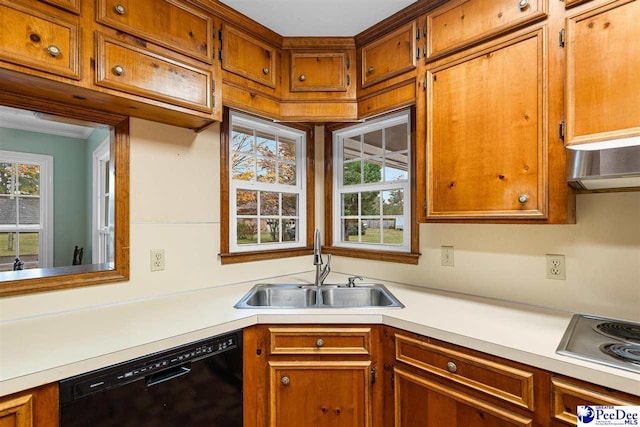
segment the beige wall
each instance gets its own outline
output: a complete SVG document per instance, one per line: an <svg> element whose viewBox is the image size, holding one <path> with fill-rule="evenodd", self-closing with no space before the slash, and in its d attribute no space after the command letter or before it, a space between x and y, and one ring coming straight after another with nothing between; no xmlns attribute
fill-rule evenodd
<svg viewBox="0 0 640 427"><path fill-rule="evenodd" d="M420 228L420 247L422 255L418 266L411 266L334 257L333 270L346 273L365 274L370 277L574 311L640 320L640 192L578 195L578 224L563 226L422 224ZM222 266L218 259L220 231L219 196L219 127L215 126L199 134L191 131L132 118L131 125L131 281L125 283L7 298L0 301L0 321L84 308L226 284L312 270L311 256L246 264ZM566 254L567 281L545 279L545 253ZM164 247L166 255L166 271L151 273L149 267L149 250ZM453 268L440 266L440 245L455 246L455 264ZM316 217L322 217L322 170L317 170ZM317 144L317 157L321 157L322 145Z"/></svg>

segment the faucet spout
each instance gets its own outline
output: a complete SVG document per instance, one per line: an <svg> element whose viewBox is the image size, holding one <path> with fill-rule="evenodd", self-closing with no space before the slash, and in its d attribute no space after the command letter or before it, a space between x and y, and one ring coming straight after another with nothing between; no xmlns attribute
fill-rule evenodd
<svg viewBox="0 0 640 427"><path fill-rule="evenodd" d="M314 239L314 254L313 263L316 267L316 271L315 286L322 286L326 278L330 272L331 255L329 254L327 258L327 264L322 268L323 263L321 251L321 240L320 231L316 228Z"/></svg>

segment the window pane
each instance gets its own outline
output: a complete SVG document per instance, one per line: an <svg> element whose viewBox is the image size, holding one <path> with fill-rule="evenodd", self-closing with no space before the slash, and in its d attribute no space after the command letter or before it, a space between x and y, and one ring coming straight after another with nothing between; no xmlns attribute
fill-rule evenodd
<svg viewBox="0 0 640 427"><path fill-rule="evenodd" d="M276 144L275 135L271 133L260 132L256 132L257 154L267 157L275 157L276 151Z"/></svg>
<svg viewBox="0 0 640 427"><path fill-rule="evenodd" d="M258 242L257 237L257 219L238 219L237 226L237 245L250 244L254 244Z"/></svg>
<svg viewBox="0 0 640 427"><path fill-rule="evenodd" d="M379 219L372 220L370 219L366 221L366 228L363 227L361 230L362 236L361 241L364 243L381 243L382 241L380 226L381 222Z"/></svg>
<svg viewBox="0 0 640 427"><path fill-rule="evenodd" d="M368 215L380 215L380 192L362 192L361 195L361 199L362 211L361 215L365 216Z"/></svg>
<svg viewBox="0 0 640 427"><path fill-rule="evenodd" d="M361 184L361 161L356 161L354 162L344 163L343 176L343 185L357 185Z"/></svg>
<svg viewBox="0 0 640 427"><path fill-rule="evenodd" d="M254 149L253 138L253 130L248 128L238 127L240 126L234 126L232 133L231 150L237 152L249 153L253 153Z"/></svg>
<svg viewBox="0 0 640 427"><path fill-rule="evenodd" d="M361 153L361 147L360 136L353 138L345 138L343 142L343 157L345 161L351 160L352 159L361 158L362 154Z"/></svg>
<svg viewBox="0 0 640 427"><path fill-rule="evenodd" d="M19 194L24 195L39 195L40 167L35 165L18 164L18 172Z"/></svg>
<svg viewBox="0 0 640 427"><path fill-rule="evenodd" d="M382 181L382 158L377 158L375 159L370 159L364 163L364 183L374 183Z"/></svg>
<svg viewBox="0 0 640 427"><path fill-rule="evenodd" d="M11 163L0 163L0 195L5 194L11 194L13 191L13 169Z"/></svg>
<svg viewBox="0 0 640 427"><path fill-rule="evenodd" d="M296 185L296 165L289 163L279 163L278 170L278 183L288 185Z"/></svg>
<svg viewBox="0 0 640 427"><path fill-rule="evenodd" d="M385 142L385 146L386 152L395 152L409 149L408 148L408 127L407 123L402 123L385 129L386 135Z"/></svg>
<svg viewBox="0 0 640 427"><path fill-rule="evenodd" d="M279 207L279 193L271 192L260 192L260 215L278 215Z"/></svg>
<svg viewBox="0 0 640 427"><path fill-rule="evenodd" d="M252 156L245 154L234 154L232 158L232 179L236 180L247 181L252 181L255 179L254 170L254 159Z"/></svg>
<svg viewBox="0 0 640 427"><path fill-rule="evenodd" d="M358 242L360 232L359 229L359 221L356 219L342 219L342 241L347 242L347 241Z"/></svg>
<svg viewBox="0 0 640 427"><path fill-rule="evenodd" d="M296 157L296 142L295 140L283 137L280 137L278 144L278 157L281 159L291 161L295 161Z"/></svg>
<svg viewBox="0 0 640 427"><path fill-rule="evenodd" d="M380 155L382 154L382 130L376 130L363 135L363 150L365 156Z"/></svg>
<svg viewBox="0 0 640 427"><path fill-rule="evenodd" d="M298 225L297 227L298 220L288 219L287 220L283 220L284 224L284 228L283 233L282 240L286 242L298 241L297 234Z"/></svg>
<svg viewBox="0 0 640 427"><path fill-rule="evenodd" d="M358 205L358 193L347 193L343 194L342 201L342 207L341 211L343 216L354 216L359 214Z"/></svg>
<svg viewBox="0 0 640 427"><path fill-rule="evenodd" d="M39 261L39 233L18 233L19 245L19 255L20 259L24 264L24 269L33 268L37 268Z"/></svg>
<svg viewBox="0 0 640 427"><path fill-rule="evenodd" d="M282 193L282 216L298 216L298 195L294 194Z"/></svg>
<svg viewBox="0 0 640 427"><path fill-rule="evenodd" d="M383 243L388 244L403 245L403 229L404 225L402 219L390 218L384 218L383 222L384 226L383 233Z"/></svg>
<svg viewBox="0 0 640 427"><path fill-rule="evenodd" d="M18 218L19 224L25 225L26 224L40 224L40 199L37 197L18 197L18 202L19 216Z"/></svg>
<svg viewBox="0 0 640 427"><path fill-rule="evenodd" d="M15 233L2 232L0 235L0 271L11 271L13 268L13 264L15 260L17 249L17 234Z"/></svg>
<svg viewBox="0 0 640 427"><path fill-rule="evenodd" d="M111 176L110 171L110 161L108 160L103 164L105 165L104 174L104 187L106 191L109 191L110 185L110 180Z"/></svg>
<svg viewBox="0 0 640 427"><path fill-rule="evenodd" d="M397 190L387 191L383 192L383 215L404 215L404 196L402 188Z"/></svg>
<svg viewBox="0 0 640 427"><path fill-rule="evenodd" d="M6 195L0 195L0 225L14 225L17 223L16 206L16 198Z"/></svg>
<svg viewBox="0 0 640 427"><path fill-rule="evenodd" d="M257 215L257 191L249 190L237 190L236 195L236 207L238 215Z"/></svg>
<svg viewBox="0 0 640 427"><path fill-rule="evenodd" d="M265 219L261 221L261 243L268 243L279 242L280 223L280 219Z"/></svg>
<svg viewBox="0 0 640 427"><path fill-rule="evenodd" d="M385 175L385 180L388 181L404 180L408 179L408 156L406 152L404 153L395 153L391 154L386 158Z"/></svg>
<svg viewBox="0 0 640 427"><path fill-rule="evenodd" d="M260 182L271 183L275 183L275 160L259 159L258 158L257 179Z"/></svg>

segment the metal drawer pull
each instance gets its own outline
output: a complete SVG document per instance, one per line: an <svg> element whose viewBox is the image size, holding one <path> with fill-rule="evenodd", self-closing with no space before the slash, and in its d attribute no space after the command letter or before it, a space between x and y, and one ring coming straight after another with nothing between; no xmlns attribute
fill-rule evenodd
<svg viewBox="0 0 640 427"><path fill-rule="evenodd" d="M528 202L529 198L530 197L526 194L522 194L518 197L518 201L520 204L524 204Z"/></svg>
<svg viewBox="0 0 640 427"><path fill-rule="evenodd" d="M306 75L302 74L299 77L299 81L304 82L306 79Z"/></svg>
<svg viewBox="0 0 640 427"><path fill-rule="evenodd" d="M529 6L529 1L527 0L520 0L518 4L518 6L522 12L523 11Z"/></svg>
<svg viewBox="0 0 640 427"><path fill-rule="evenodd" d="M113 71L116 75L120 76L124 74L125 71L123 67L119 65L117 65L113 67Z"/></svg>
<svg viewBox="0 0 640 427"><path fill-rule="evenodd" d="M61 51L57 46L53 45L49 45L47 48L47 52L51 55L49 56L55 57L59 56L61 53Z"/></svg>
<svg viewBox="0 0 640 427"><path fill-rule="evenodd" d="M455 373L457 370L457 366L453 361L452 363L451 361L447 363L447 369L450 371L448 372Z"/></svg>
<svg viewBox="0 0 640 427"><path fill-rule="evenodd" d="M368 68L368 72L371 73L373 73L375 69L373 68L375 67L371 66Z"/></svg>
<svg viewBox="0 0 640 427"><path fill-rule="evenodd" d="M316 346L318 347L322 347L324 344L324 342L322 338L318 338L316 342Z"/></svg>
<svg viewBox="0 0 640 427"><path fill-rule="evenodd" d="M269 73L269 68L265 67L266 68L263 68L262 72L264 73L262 74L266 74L265 75Z"/></svg>
<svg viewBox="0 0 640 427"><path fill-rule="evenodd" d="M288 386L290 384L290 380L289 377L285 376L284 375L281 379L281 383L285 386Z"/></svg>
<svg viewBox="0 0 640 427"><path fill-rule="evenodd" d="M115 12L120 15L124 15L126 12L126 11L125 7L121 4L116 4L114 7Z"/></svg>

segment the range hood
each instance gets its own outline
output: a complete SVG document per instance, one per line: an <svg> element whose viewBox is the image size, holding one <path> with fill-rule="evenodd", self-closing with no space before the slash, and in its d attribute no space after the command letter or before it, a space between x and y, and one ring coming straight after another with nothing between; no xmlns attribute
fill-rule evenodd
<svg viewBox="0 0 640 427"><path fill-rule="evenodd" d="M621 148L611 148L591 151L567 149L567 155L568 183L572 188L586 190L599 190L633 188L640 190L640 145Z"/></svg>

